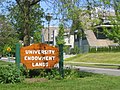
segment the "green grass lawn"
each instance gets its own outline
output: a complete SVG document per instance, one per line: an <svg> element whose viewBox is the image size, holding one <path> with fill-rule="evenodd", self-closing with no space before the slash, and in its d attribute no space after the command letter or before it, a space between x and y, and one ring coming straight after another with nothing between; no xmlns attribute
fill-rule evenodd
<svg viewBox="0 0 120 90"><path fill-rule="evenodd" d="M71 79L57 80L49 80L44 82L40 82L28 83L27 82L15 84L0 84L0 90L119 90L120 88L120 77L116 77L103 75L91 75L93 76L89 76L82 78Z"/></svg>
<svg viewBox="0 0 120 90"><path fill-rule="evenodd" d="M97 74L87 73L81 72L82 77L71 77L60 80L45 80L47 79L43 80L43 79L40 81L41 80L37 80L33 82L28 81L24 81L20 83L12 84L0 84L0 90L119 90L120 88L120 77L114 76L110 76ZM6 65L9 63L1 61L0 60L0 65ZM75 74L73 73L73 75L77 75ZM36 78L38 79L38 77Z"/></svg>
<svg viewBox="0 0 120 90"><path fill-rule="evenodd" d="M103 52L105 53L94 53L80 54L76 55L76 56L65 59L65 64L67 64L79 66L93 67L102 68L109 68L116 69L120 68L119 66L113 64L120 64L120 52L115 53L113 52L107 53Z"/></svg>
<svg viewBox="0 0 120 90"><path fill-rule="evenodd" d="M113 53L115 52L111 53L90 53L84 54L80 54L74 57L66 59L65 61L70 61L77 62L81 62L94 63L103 63L116 64L120 64L120 52L118 53Z"/></svg>

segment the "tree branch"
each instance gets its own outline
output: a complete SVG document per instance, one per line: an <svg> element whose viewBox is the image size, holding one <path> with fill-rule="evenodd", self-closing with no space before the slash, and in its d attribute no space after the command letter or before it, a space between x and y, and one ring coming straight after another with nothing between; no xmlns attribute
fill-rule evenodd
<svg viewBox="0 0 120 90"><path fill-rule="evenodd" d="M42 0L32 0L31 4L29 5L32 6L36 4L40 1Z"/></svg>
<svg viewBox="0 0 120 90"><path fill-rule="evenodd" d="M24 12L23 8L20 3L20 0L16 0L16 1L22 12Z"/></svg>

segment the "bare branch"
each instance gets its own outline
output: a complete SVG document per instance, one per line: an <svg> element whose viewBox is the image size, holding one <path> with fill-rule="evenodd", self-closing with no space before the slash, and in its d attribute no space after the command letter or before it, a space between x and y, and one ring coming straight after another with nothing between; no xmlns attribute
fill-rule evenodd
<svg viewBox="0 0 120 90"><path fill-rule="evenodd" d="M32 6L36 4L40 1L42 0L32 0L31 4L29 5Z"/></svg>

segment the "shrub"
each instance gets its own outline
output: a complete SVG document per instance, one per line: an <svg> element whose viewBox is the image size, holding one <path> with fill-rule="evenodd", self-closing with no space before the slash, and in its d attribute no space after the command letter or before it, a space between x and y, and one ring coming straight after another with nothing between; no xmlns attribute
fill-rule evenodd
<svg viewBox="0 0 120 90"><path fill-rule="evenodd" d="M55 68L51 69L37 69L29 70L28 73L28 77L32 78L37 77L43 78L54 79L61 79L60 76L58 68Z"/></svg>
<svg viewBox="0 0 120 90"><path fill-rule="evenodd" d="M63 47L64 51L65 54L70 54L70 46L64 45L64 49Z"/></svg>
<svg viewBox="0 0 120 90"><path fill-rule="evenodd" d="M17 83L22 81L23 79L20 75L16 66L15 65L10 63L11 64L5 65L0 66L0 83Z"/></svg>
<svg viewBox="0 0 120 90"><path fill-rule="evenodd" d="M63 79L60 75L59 68L55 68L51 69L40 69L30 70L29 73L30 76L28 77L32 78L35 77L46 78L50 80L52 79L53 80L59 80ZM65 69L64 70L64 79L72 79L81 78L88 77L95 74L92 73L82 72L78 69L73 69L67 68Z"/></svg>
<svg viewBox="0 0 120 90"><path fill-rule="evenodd" d="M77 46L73 47L75 48L71 48L70 53L71 54L79 54L80 50L81 49Z"/></svg>
<svg viewBox="0 0 120 90"><path fill-rule="evenodd" d="M99 47L98 46L97 51L95 47L91 48L90 48L89 52L93 53L98 52L120 52L120 46L111 46L107 47Z"/></svg>

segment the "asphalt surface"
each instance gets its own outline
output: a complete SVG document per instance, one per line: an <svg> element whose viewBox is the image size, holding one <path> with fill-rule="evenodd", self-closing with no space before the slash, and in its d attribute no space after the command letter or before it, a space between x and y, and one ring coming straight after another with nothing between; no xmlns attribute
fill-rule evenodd
<svg viewBox="0 0 120 90"><path fill-rule="evenodd" d="M120 76L120 70L118 69L112 69L100 68L86 67L80 66L76 66L66 65L63 67L71 68L75 68L81 70L79 71L89 72L101 74L103 74L115 76Z"/></svg>
<svg viewBox="0 0 120 90"><path fill-rule="evenodd" d="M116 76L120 76L120 70L114 69L108 69L98 68L84 67L79 66L75 66L75 68L79 68L81 72L82 71L89 72L103 74Z"/></svg>

